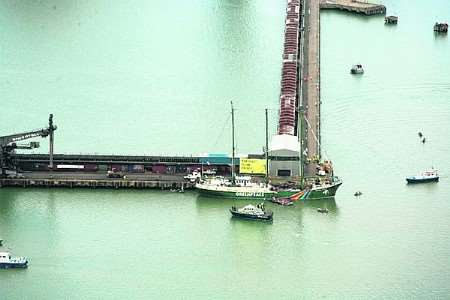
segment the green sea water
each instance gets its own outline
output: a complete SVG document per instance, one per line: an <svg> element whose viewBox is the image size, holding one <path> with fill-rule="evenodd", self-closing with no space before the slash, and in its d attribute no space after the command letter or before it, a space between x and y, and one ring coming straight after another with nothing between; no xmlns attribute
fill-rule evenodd
<svg viewBox="0 0 450 300"><path fill-rule="evenodd" d="M450 38L432 33L434 21L450 21L450 4L447 0L421 1L385 1L389 14L399 15L398 26L386 26L382 17L366 17L331 11L321 13L322 148L325 156L333 160L337 174L345 180L334 201L303 202L289 208L269 205L274 212L273 224L232 220L227 208L247 202L201 198L191 191L183 194L157 191L38 189L0 188L0 235L15 254L29 257L30 267L26 270L0 270L0 299L446 299L450 299L450 164L449 160L450 96ZM236 105L238 152L260 152L264 141L264 108L271 108L271 129L275 132L286 1L253 0L175 1L6 1L0 2L0 62L1 122L0 135L45 126L48 112L55 113L57 152L76 153L181 154L229 151L229 100ZM407 186L404 179L432 166L440 170L442 178L438 184ZM350 66L362 62L366 73L358 78L349 74ZM316 207L328 207L329 214L318 214ZM428 142L421 144L417 132L423 133ZM352 195L358 189L364 193L358 199ZM44 139L41 151L46 151Z"/></svg>

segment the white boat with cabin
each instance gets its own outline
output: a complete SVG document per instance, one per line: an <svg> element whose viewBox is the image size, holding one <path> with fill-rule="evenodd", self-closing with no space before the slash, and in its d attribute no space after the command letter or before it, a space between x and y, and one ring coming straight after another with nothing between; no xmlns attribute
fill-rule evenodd
<svg viewBox="0 0 450 300"><path fill-rule="evenodd" d="M10 251L4 247L3 246L3 240L0 239L0 269L19 268L27 268L28 264L27 258L23 257L12 257Z"/></svg>

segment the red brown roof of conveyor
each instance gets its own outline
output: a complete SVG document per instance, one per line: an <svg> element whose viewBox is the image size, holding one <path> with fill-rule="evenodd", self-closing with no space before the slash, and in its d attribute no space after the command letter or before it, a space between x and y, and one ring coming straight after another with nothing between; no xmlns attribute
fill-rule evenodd
<svg viewBox="0 0 450 300"><path fill-rule="evenodd" d="M296 114L298 86L298 58L300 31L299 27L300 17L300 2L297 0L287 0L287 8L284 43L283 60L281 82L279 118L278 134L284 134L295 135L296 121Z"/></svg>

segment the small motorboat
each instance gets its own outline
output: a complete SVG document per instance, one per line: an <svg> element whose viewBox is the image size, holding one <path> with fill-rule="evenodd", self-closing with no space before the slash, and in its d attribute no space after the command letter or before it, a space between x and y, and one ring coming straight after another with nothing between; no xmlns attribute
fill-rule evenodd
<svg viewBox="0 0 450 300"><path fill-rule="evenodd" d="M363 74L364 72L364 70L361 64L358 64L354 65L351 69L351 74Z"/></svg>
<svg viewBox="0 0 450 300"><path fill-rule="evenodd" d="M420 138L424 137L423 136L422 132L418 132L419 139Z"/></svg>
<svg viewBox="0 0 450 300"><path fill-rule="evenodd" d="M448 31L448 24L446 23L440 23L436 22L434 26L434 31L440 33L447 33Z"/></svg>
<svg viewBox="0 0 450 300"><path fill-rule="evenodd" d="M265 209L264 204L262 203L255 206L250 204L245 206L241 208L236 208L234 205L230 210L230 211L233 217L237 217L246 219L263 220L269 220L269 221L273 219L273 212Z"/></svg>
<svg viewBox="0 0 450 300"><path fill-rule="evenodd" d="M397 24L398 22L398 16L389 16L385 17L385 24Z"/></svg>
<svg viewBox="0 0 450 300"><path fill-rule="evenodd" d="M423 172L421 175L407 177L406 179L407 183L421 183L434 182L438 182L439 180L439 178L437 170L433 170L435 169Z"/></svg>
<svg viewBox="0 0 450 300"><path fill-rule="evenodd" d="M0 239L0 269L17 268L27 268L28 264L27 258L23 257L12 257L10 253L7 249L3 247L3 240Z"/></svg>
<svg viewBox="0 0 450 300"><path fill-rule="evenodd" d="M270 200L273 204L274 203L284 206L288 206L293 205L293 200L289 197L274 197Z"/></svg>
<svg viewBox="0 0 450 300"><path fill-rule="evenodd" d="M424 136L421 141L423 144L426 142L426 138Z"/></svg>
<svg viewBox="0 0 450 300"><path fill-rule="evenodd" d="M358 191L354 193L354 197L355 195L357 197L362 195L362 192L360 191Z"/></svg>
<svg viewBox="0 0 450 300"><path fill-rule="evenodd" d="M319 208L316 210L320 213L327 213L330 211L326 208Z"/></svg>

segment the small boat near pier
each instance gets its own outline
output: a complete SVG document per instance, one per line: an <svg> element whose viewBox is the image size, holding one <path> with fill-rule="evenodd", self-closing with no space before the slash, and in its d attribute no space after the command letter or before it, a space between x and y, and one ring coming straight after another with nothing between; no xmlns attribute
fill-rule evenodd
<svg viewBox="0 0 450 300"><path fill-rule="evenodd" d="M398 22L398 17L396 16L386 16L385 19L385 24L397 24Z"/></svg>
<svg viewBox="0 0 450 300"><path fill-rule="evenodd" d="M319 208L318 207L317 212L322 213L328 214L327 213L330 211L326 208Z"/></svg>

